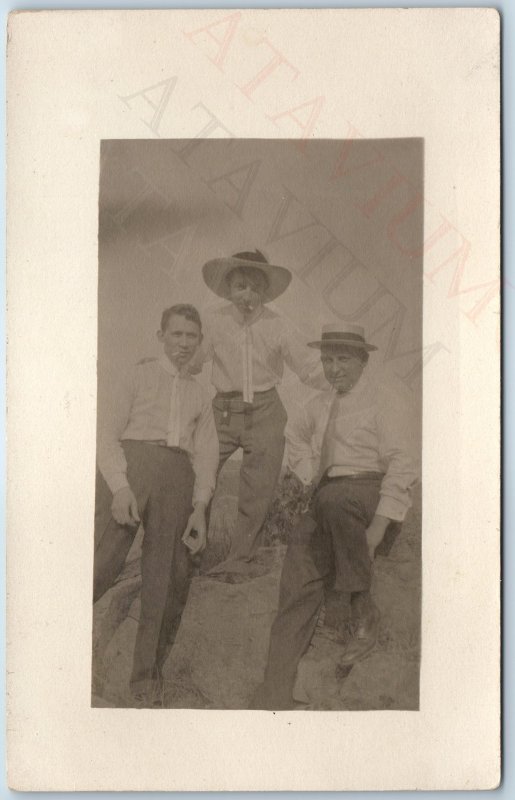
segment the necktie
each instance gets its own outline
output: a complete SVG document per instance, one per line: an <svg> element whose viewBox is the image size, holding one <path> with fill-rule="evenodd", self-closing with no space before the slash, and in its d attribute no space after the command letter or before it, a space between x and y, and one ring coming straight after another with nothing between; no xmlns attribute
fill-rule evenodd
<svg viewBox="0 0 515 800"><path fill-rule="evenodd" d="M173 378L171 395L170 400L170 410L168 424L167 441L167 445L171 447L177 447L180 445L181 423L180 393L179 389L180 373L177 373Z"/></svg>
<svg viewBox="0 0 515 800"><path fill-rule="evenodd" d="M320 457L320 462L318 476L318 481L320 481L326 471L332 464L332 452L335 435L336 421L338 416L340 405L341 395L335 394L329 412L325 431L322 442Z"/></svg>
<svg viewBox="0 0 515 800"><path fill-rule="evenodd" d="M252 333L249 325L244 325L244 335L242 351L243 363L243 401L249 403L253 403L253 381L252 358Z"/></svg>

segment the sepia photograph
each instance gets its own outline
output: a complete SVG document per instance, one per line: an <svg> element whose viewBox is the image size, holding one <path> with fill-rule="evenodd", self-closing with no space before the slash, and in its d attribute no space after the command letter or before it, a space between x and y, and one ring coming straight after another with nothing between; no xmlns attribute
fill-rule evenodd
<svg viewBox="0 0 515 800"><path fill-rule="evenodd" d="M421 502L422 364L422 268L423 206L411 200L415 191L423 194L423 139L322 140L312 143L308 157L297 140L192 139L188 140L103 140L100 151L98 302L98 428L94 535L92 705L101 707L302 710L418 710L421 648ZM399 211L390 223L392 196Z"/></svg>
<svg viewBox="0 0 515 800"><path fill-rule="evenodd" d="M8 60L7 180L8 348L7 746L8 784L16 791L390 791L492 789L501 781L500 470L500 14L492 8L409 8L367 9L172 9L19 11L9 15L6 41Z"/></svg>

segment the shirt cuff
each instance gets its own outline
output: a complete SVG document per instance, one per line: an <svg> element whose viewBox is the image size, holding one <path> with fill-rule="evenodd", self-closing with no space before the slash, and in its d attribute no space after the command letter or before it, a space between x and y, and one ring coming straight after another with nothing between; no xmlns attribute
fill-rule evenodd
<svg viewBox="0 0 515 800"><path fill-rule="evenodd" d="M314 477L314 472L311 463L302 463L304 464L299 464L292 470L294 473L303 484L303 485L307 486L313 481Z"/></svg>
<svg viewBox="0 0 515 800"><path fill-rule="evenodd" d="M105 478L107 484L113 495L118 491L123 488L129 487L129 485L126 474L123 472L119 473L115 473L111 475L107 478Z"/></svg>
<svg viewBox="0 0 515 800"><path fill-rule="evenodd" d="M405 503L391 496L381 496L380 500L375 513L396 522L403 522L407 513L408 509Z"/></svg>

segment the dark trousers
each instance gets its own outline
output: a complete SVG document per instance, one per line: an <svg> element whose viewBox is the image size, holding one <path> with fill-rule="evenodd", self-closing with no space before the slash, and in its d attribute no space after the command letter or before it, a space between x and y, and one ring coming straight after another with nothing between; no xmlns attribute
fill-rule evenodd
<svg viewBox="0 0 515 800"><path fill-rule="evenodd" d="M127 479L136 498L144 531L141 565L141 611L134 652L131 687L134 692L150 690L159 679L160 672L175 638L186 601L192 574L192 566L188 551L181 538L192 510L192 498L194 474L186 452L136 441L123 441L128 466ZM121 571L137 530L137 526L120 526L111 516L112 495L102 476L98 473L96 493L94 574L94 603L112 586Z"/></svg>
<svg viewBox="0 0 515 800"><path fill-rule="evenodd" d="M253 404L243 403L241 396L217 395L212 403L219 440L220 453L219 472L228 459L238 448L242 448L243 455L239 479L238 512L236 524L228 559L247 560L253 557L261 542L260 533L269 508L273 499L282 464L284 449L284 431L287 419L286 412L276 390L272 389L255 395Z"/></svg>
<svg viewBox="0 0 515 800"><path fill-rule="evenodd" d="M372 473L358 478L336 478L320 484L309 511L301 516L294 530L286 553L281 576L278 614L272 626L265 679L260 698L266 708L290 708L293 701L292 695L298 664L310 644L324 598L325 591L332 590L349 594L368 591L371 585L372 571L365 534L377 508L382 475ZM400 527L399 523L392 523L387 535L390 546Z"/></svg>

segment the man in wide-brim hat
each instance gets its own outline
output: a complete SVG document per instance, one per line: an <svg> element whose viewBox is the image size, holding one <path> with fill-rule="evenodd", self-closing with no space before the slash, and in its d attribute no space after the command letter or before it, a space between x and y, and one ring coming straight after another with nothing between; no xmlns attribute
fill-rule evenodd
<svg viewBox="0 0 515 800"><path fill-rule="evenodd" d="M259 251L249 253L239 253L231 257L213 259L204 264L202 271L204 280L210 289L222 298L231 300L231 280L235 271L248 275L261 275L265 279L260 299L262 303L270 302L278 298L288 287L292 278L292 273L286 268L268 263L265 256Z"/></svg>
<svg viewBox="0 0 515 800"><path fill-rule="evenodd" d="M240 473L237 520L227 560L212 572L220 573L247 572L245 564L252 560L261 542L260 533L278 481L284 453L284 432L287 416L276 388L281 381L285 363L307 384L319 388L326 385L319 361L294 333L284 318L266 305L280 296L289 286L292 276L288 269L269 263L263 252L240 252L230 257L213 259L204 264L202 272L205 282L216 295L230 301L206 317L202 357L204 361L212 360L212 382L217 390L213 406L220 447L219 470L228 458L240 447L243 452Z"/></svg>
<svg viewBox="0 0 515 800"><path fill-rule="evenodd" d="M410 451L410 410L401 388L369 379L363 374L371 351L378 349L367 341L362 326L336 324L323 326L321 339L308 345L319 350L324 373L332 388L309 401L301 415L290 423L287 430L289 465L302 483L315 486L309 510L301 515L292 533L281 575L279 611L272 627L265 679L252 701L253 708L283 709L293 707L293 692L298 663L310 643L327 590L340 597L340 608L349 608L348 630L343 629L341 665L351 664L366 656L375 646L380 615L371 598L372 563L378 547L389 550L411 503L410 490L417 477Z"/></svg>

